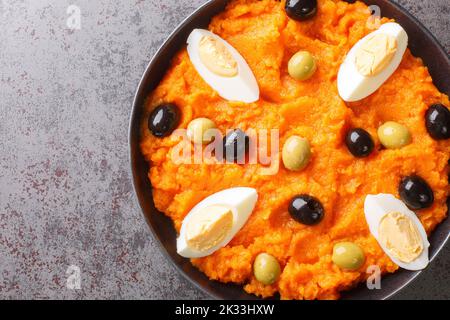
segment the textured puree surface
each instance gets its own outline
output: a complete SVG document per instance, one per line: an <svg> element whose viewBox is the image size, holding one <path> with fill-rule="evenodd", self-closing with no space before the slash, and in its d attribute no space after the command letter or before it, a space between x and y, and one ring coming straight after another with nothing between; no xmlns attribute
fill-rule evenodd
<svg viewBox="0 0 450 320"><path fill-rule="evenodd" d="M448 191L447 165L450 142L431 140L425 128L424 115L428 106L439 101L449 107L449 99L435 88L426 67L407 50L400 67L378 91L361 101L345 104L337 94L336 78L339 67L349 49L361 38L372 31L365 26L369 14L366 6L359 2L352 4L330 0L319 1L318 14L312 20L301 22L290 20L285 14L284 3L271 0L256 1L236 1L230 3L225 11L212 20L209 29L229 42L242 54L255 74L261 91L260 100L251 104L224 101L202 80L193 67L184 48L178 53L162 81L148 99L142 125L142 152L151 165L149 175L156 207L170 217L178 231L184 217L194 205L212 193L235 186L246 186L258 189L259 198L255 209L246 224L230 243L210 256L192 260L193 264L215 281L242 283L246 291L265 298L279 292L282 299L336 299L340 291L350 288L366 277L365 268L375 263L385 272L394 272L398 268L384 253L368 230L363 211L364 196L368 194L391 193L398 197L397 187L402 176L415 173L423 177L434 191L435 201L432 207L417 213L428 233L445 218L447 209L445 202ZM310 140L313 153L309 164L302 172L290 172L281 165L277 176L261 175L261 165L214 164L214 159L203 164L173 164L170 154L179 141L173 137L155 138L148 132L146 119L151 110L162 102L173 102L180 107L182 113L179 128L185 128L192 119L203 116L212 119L223 133L230 128L280 129L280 147L290 135L299 135ZM287 212L289 201L295 194L307 193L319 199L325 208L325 218L317 226L305 226L294 221ZM334 243L351 240L362 248L366 256L365 264L357 271L342 271L331 262ZM382 149L377 136L377 128L386 121L395 121L407 126L412 133L412 143L398 150ZM349 153L344 143L345 132L351 127L360 127L370 132L376 144L375 150L368 158L357 159ZM271 285L262 285L253 277L252 264L259 252L266 252L277 258L283 270L278 281ZM317 61L317 70L311 79L301 82L292 79L287 73L287 63L292 55L299 50L311 51Z"/></svg>

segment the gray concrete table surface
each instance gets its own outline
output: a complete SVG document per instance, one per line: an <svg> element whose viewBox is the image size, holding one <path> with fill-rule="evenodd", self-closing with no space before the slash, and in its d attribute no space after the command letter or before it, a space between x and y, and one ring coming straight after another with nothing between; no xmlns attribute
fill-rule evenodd
<svg viewBox="0 0 450 320"><path fill-rule="evenodd" d="M148 0L99 1L77 0L2 0L0 4L0 138L0 299L158 299L204 299L208 297L185 280L163 256L153 240L133 194L128 159L127 132L132 100L139 80L152 55L175 26L206 0ZM448 245L420 277L394 298L450 299L450 262ZM430 29L449 53L450 49L450 0L397 0ZM74 11L68 11L69 5L75 5L81 10L80 29L70 30L67 24ZM67 287L67 280L76 274L79 267L81 290L73 289L76 281Z"/></svg>

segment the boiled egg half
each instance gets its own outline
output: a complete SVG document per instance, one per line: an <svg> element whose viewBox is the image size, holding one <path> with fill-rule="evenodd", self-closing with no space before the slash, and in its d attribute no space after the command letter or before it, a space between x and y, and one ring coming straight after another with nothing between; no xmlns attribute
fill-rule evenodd
<svg viewBox="0 0 450 320"><path fill-rule="evenodd" d="M365 217L371 233L376 239L381 247L393 262L402 268L409 270L420 270L425 268L429 263L428 252L429 244L425 230L415 213L410 210L402 201L390 194L379 194L375 195L366 195L364 206Z"/></svg>
<svg viewBox="0 0 450 320"><path fill-rule="evenodd" d="M197 258L207 256L228 244L236 234L244 225L255 207L258 196L256 189L245 187L237 187L224 190L214 194L206 198L199 203L187 214L182 223L179 236L177 239L177 251L181 256L189 258Z"/></svg>
<svg viewBox="0 0 450 320"><path fill-rule="evenodd" d="M236 49L223 39L217 35L207 30L201 29L194 29L190 34L187 40L187 50L191 61L196 70L206 83L218 93L223 98L227 100L249 103L259 100L259 88L255 77L250 68L244 59Z"/></svg>
<svg viewBox="0 0 450 320"><path fill-rule="evenodd" d="M390 22L382 25L380 28L366 36L356 43L347 55L338 72L337 83L339 94L344 101L351 102L360 100L372 94L393 74L400 64L408 43L408 37L406 32L399 24Z"/></svg>

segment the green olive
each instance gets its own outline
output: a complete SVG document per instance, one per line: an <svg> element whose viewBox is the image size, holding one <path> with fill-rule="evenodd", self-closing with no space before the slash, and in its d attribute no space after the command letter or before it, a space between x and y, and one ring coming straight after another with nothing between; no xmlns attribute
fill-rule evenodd
<svg viewBox="0 0 450 320"><path fill-rule="evenodd" d="M310 144L307 139L295 135L288 138L284 144L282 151L282 158L284 165L288 170L295 171L301 170L305 168L309 162L311 157L311 149Z"/></svg>
<svg viewBox="0 0 450 320"><path fill-rule="evenodd" d="M335 244L333 249L332 260L336 265L342 269L347 270L351 270L351 271L359 269L363 265L365 260L365 256L363 250L359 246L354 243L350 242L341 242Z"/></svg>
<svg viewBox="0 0 450 320"><path fill-rule="evenodd" d="M256 258L253 265L253 269L254 275L258 281L266 285L272 284L276 282L281 272L281 268L279 263L276 258L269 254L265 253L260 253Z"/></svg>
<svg viewBox="0 0 450 320"><path fill-rule="evenodd" d="M291 77L297 80L306 80L310 78L315 72L317 68L315 58L309 52L305 51L299 51L291 57L288 63L288 71Z"/></svg>
<svg viewBox="0 0 450 320"><path fill-rule="evenodd" d="M378 128L378 136L381 144L387 148L392 149L397 149L409 144L411 141L411 135L409 129L405 126L401 124L392 121L388 121Z"/></svg>
<svg viewBox="0 0 450 320"><path fill-rule="evenodd" d="M216 128L215 123L211 120L207 118L198 118L193 120L188 124L187 131L187 135L194 144L205 144L211 142L214 136L213 135L205 134L207 130Z"/></svg>

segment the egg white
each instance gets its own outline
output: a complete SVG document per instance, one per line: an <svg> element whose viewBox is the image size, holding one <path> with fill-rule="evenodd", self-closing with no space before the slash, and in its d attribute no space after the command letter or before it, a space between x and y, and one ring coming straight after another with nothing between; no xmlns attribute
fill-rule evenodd
<svg viewBox="0 0 450 320"><path fill-rule="evenodd" d="M258 196L256 189L245 187L237 187L224 190L211 195L200 202L187 214L182 223L179 236L177 239L177 253L182 256L189 258L197 258L207 256L228 244L236 234L245 224L253 210L256 204ZM189 247L186 241L186 227L192 217L203 208L212 205L223 205L231 208L233 216L233 221L232 228L223 240L215 246L205 251L200 251L193 248Z"/></svg>
<svg viewBox="0 0 450 320"><path fill-rule="evenodd" d="M392 261L402 268L409 270L419 270L423 269L427 266L429 261L428 254L428 249L430 245L424 228L415 213L408 209L408 207L400 200L389 194L379 194L375 195L366 195L364 206L365 217L370 231L384 251ZM410 218L411 220L417 228L422 239L423 249L422 253L414 260L409 263L402 262L395 257L391 255L389 251L380 240L378 230L380 222L385 215L394 212L398 212L403 214Z"/></svg>
<svg viewBox="0 0 450 320"><path fill-rule="evenodd" d="M400 64L408 44L408 36L404 29L397 23L390 22L382 25L379 29L371 33L358 41L348 53L338 72L337 83L339 94L344 101L351 102L360 100L365 98L373 93L393 74ZM376 75L367 77L358 72L355 62L355 57L359 48L366 40L366 39L375 34L384 34L389 35L395 38L397 42L397 49L394 56L386 68Z"/></svg>
<svg viewBox="0 0 450 320"><path fill-rule="evenodd" d="M248 103L256 102L259 98L259 89L258 84L254 75L247 63L237 50L222 38L207 30L201 29L194 29L190 34L187 40L187 48L188 54L192 63L199 74L209 86L211 86L223 99ZM198 50L200 41L203 36L207 36L212 37L224 44L237 63L238 73L235 77L224 77L211 72L201 61Z"/></svg>

